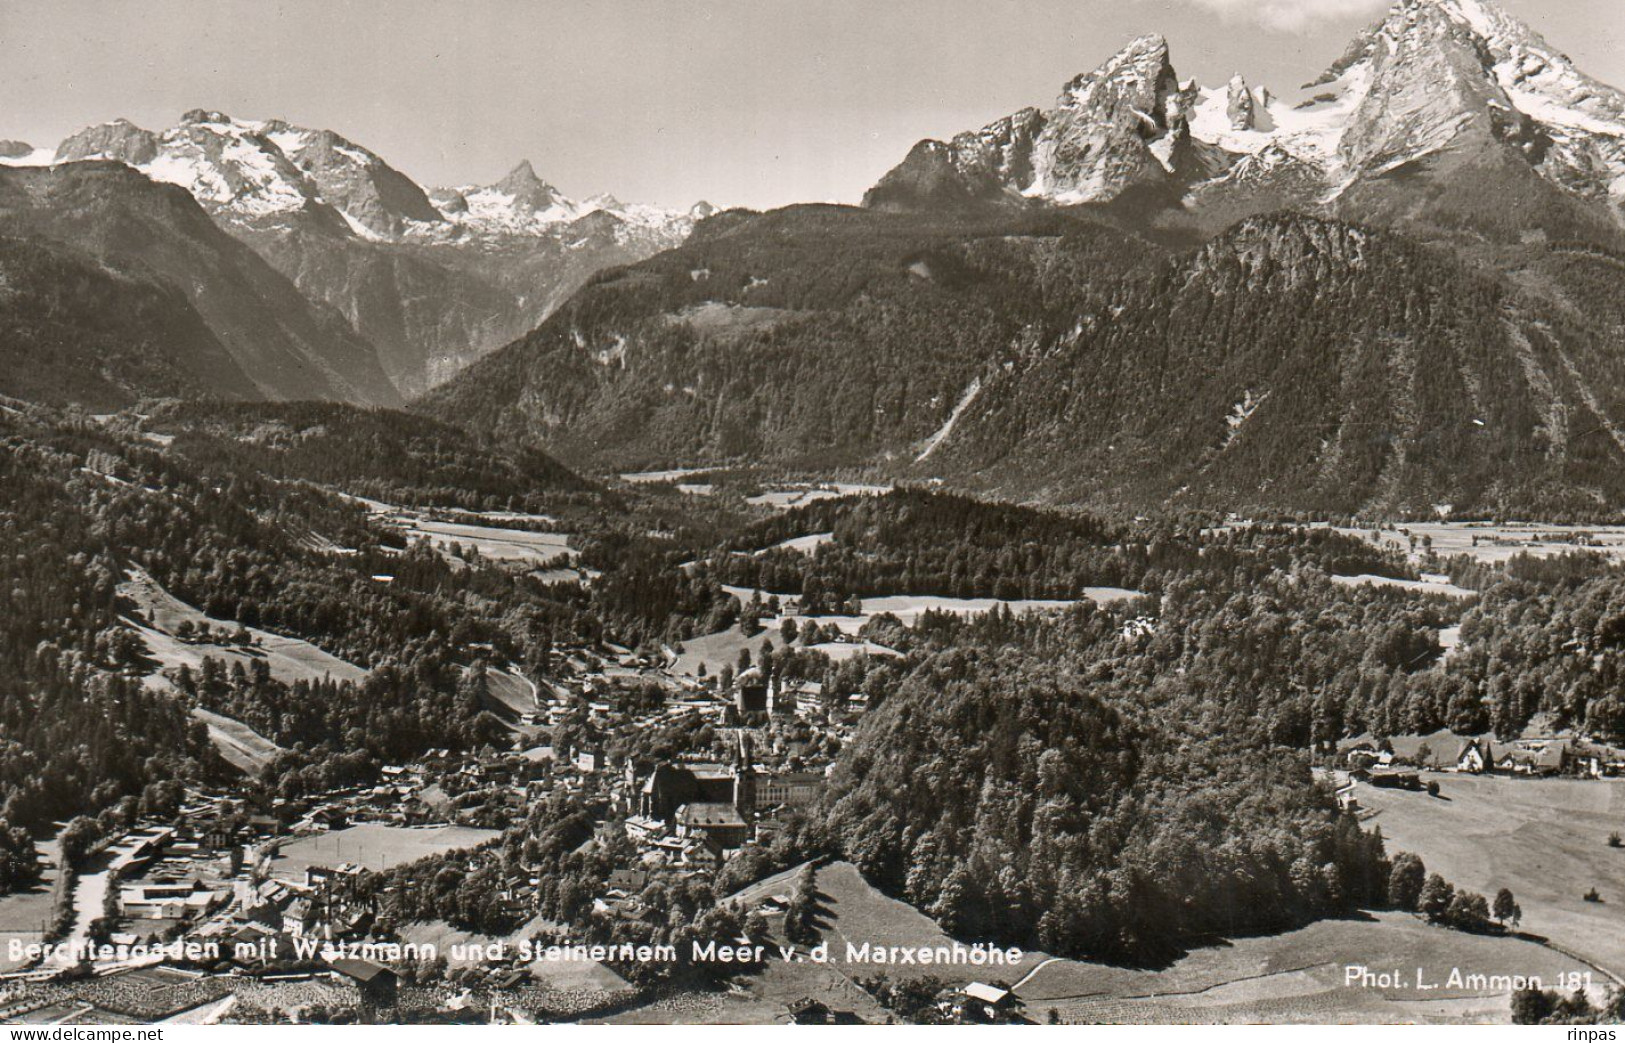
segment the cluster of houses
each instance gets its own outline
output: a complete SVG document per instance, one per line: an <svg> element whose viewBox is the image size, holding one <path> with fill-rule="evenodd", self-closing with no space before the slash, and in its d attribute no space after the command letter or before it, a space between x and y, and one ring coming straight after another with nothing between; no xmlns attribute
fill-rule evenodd
<svg viewBox="0 0 1625 1043"><path fill-rule="evenodd" d="M1378 742L1362 738L1343 745L1338 751L1340 765L1372 785L1421 789L1418 771L1425 770L1477 775L1600 778L1625 775L1625 750L1577 737L1526 738L1503 743L1490 737L1457 737L1444 733L1435 736Z"/></svg>
<svg viewBox="0 0 1625 1043"><path fill-rule="evenodd" d="M948 987L937 994L932 1004L936 1016L942 1023L963 1025L980 1024L1026 1024L1022 1002L1008 989L982 982L972 982L960 987ZM839 1010L814 997L805 997L789 1005L783 1020L794 1025L834 1025L863 1023L852 1012Z"/></svg>
<svg viewBox="0 0 1625 1043"><path fill-rule="evenodd" d="M178 813L165 822L144 822L111 843L107 938L116 945L186 939L218 942L228 965L243 948L273 959L296 956L299 940L338 941L368 936L378 911L368 888L349 886L366 872L349 861L278 873L272 868L278 847L297 839L372 824L411 828L450 825L504 827L561 790L598 821L623 821L638 854L613 874L594 907L615 915L636 915L637 899L655 874L709 875L749 844L770 842L794 812L820 800L830 766L822 736L841 739L867 707L861 694L832 704L817 682L782 679L746 669L729 686L666 675L659 661L626 653L607 660L586 656L569 661L566 681L541 687L535 712L517 714L514 749L471 752L433 748L411 763L384 765L376 782L253 806L234 794L189 792ZM613 737L684 719L731 740L733 755L718 761L713 747L656 761L620 754ZM376 1008L387 1005L395 986L394 972L363 962L333 971L353 982ZM497 896L519 910L531 910L540 881L519 876ZM567 725L557 747L543 724Z"/></svg>

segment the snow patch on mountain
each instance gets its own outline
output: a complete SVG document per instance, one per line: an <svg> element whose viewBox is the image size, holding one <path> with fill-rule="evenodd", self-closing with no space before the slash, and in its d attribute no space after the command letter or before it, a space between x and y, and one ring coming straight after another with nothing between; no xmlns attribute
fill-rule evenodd
<svg viewBox="0 0 1625 1043"><path fill-rule="evenodd" d="M19 151L11 155L0 155L0 166L25 167L51 166L55 161L55 150L48 148L34 148L30 147L25 151Z"/></svg>
<svg viewBox="0 0 1625 1043"><path fill-rule="evenodd" d="M53 151L43 149L1 159L7 165L37 165L56 161L113 160L126 163L154 180L182 186L219 219L255 224L310 208L329 208L359 238L377 242L444 242L567 237L577 222L590 221L573 234L584 245L595 238L644 249L676 246L713 208L704 202L685 212L621 202L605 195L579 202L565 197L538 177L526 162L494 185L438 190L430 194L371 151L331 131L298 127L282 120L244 121L214 111L192 110L175 126L156 134L122 119L80 131Z"/></svg>
<svg viewBox="0 0 1625 1043"><path fill-rule="evenodd" d="M1236 403L1225 419L1227 426L1223 448L1228 449L1240 435L1244 427L1270 395L1268 391L1256 396L1251 389L1244 392L1244 397Z"/></svg>

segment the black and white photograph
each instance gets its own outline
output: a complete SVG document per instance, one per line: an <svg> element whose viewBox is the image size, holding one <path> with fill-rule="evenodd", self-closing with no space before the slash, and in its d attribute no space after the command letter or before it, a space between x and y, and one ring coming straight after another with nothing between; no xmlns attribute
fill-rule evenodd
<svg viewBox="0 0 1625 1043"><path fill-rule="evenodd" d="M10 1039L131 1043L332 1026L826 1026L1149 1026L1191 1037L1241 1026L1539 1027L1594 1043L1625 1023L1625 88L1625 3L1597 0L0 0L0 1031Z"/></svg>

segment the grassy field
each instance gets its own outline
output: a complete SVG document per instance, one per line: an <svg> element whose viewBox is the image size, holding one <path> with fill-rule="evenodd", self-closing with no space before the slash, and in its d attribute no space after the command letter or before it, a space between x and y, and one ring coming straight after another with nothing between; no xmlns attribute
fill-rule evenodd
<svg viewBox="0 0 1625 1043"><path fill-rule="evenodd" d="M1492 896L1501 887L1511 888L1523 911L1522 927L1618 975L1625 972L1625 850L1607 846L1610 832L1625 832L1625 780L1520 779L1440 774L1441 800L1425 794L1358 786L1358 800L1377 813L1370 823L1381 827L1390 851L1411 850L1452 883ZM1594 886L1603 902L1587 903L1582 896Z"/></svg>
<svg viewBox="0 0 1625 1043"><path fill-rule="evenodd" d="M952 946L954 942L933 920L904 902L886 896L868 883L850 862L835 862L820 867L815 878L819 894L817 923L830 949L830 966L856 978L886 974L893 976L935 976L951 982L1000 981L1012 984L1044 961L1042 953L1028 953L1018 964L998 968L967 965L884 965L847 960L847 945L894 946L917 948ZM799 867L763 880L736 893L727 900L737 902L748 911L774 895L789 895L794 891L800 872Z"/></svg>
<svg viewBox="0 0 1625 1043"><path fill-rule="evenodd" d="M488 670L487 675L487 685L491 698L512 715L530 714L539 711L536 686L518 673L508 670Z"/></svg>
<svg viewBox="0 0 1625 1043"><path fill-rule="evenodd" d="M619 474L621 480L630 484L663 484L674 483L681 479L709 474L717 468L687 468L656 471L636 472Z"/></svg>
<svg viewBox="0 0 1625 1043"><path fill-rule="evenodd" d="M190 715L206 724L212 742L225 760L246 773L252 775L271 762L283 749L242 723L201 708L193 708Z"/></svg>
<svg viewBox="0 0 1625 1043"><path fill-rule="evenodd" d="M1371 575L1337 576L1332 577L1334 583L1345 586L1378 586L1406 590L1416 593L1427 594L1438 594L1457 599L1473 599L1479 595L1476 591L1454 585L1443 579L1410 580Z"/></svg>
<svg viewBox="0 0 1625 1043"><path fill-rule="evenodd" d="M1052 1009L1064 1021L1077 1024L1428 1023L1496 1024L1509 1022L1510 990L1499 983L1451 979L1451 974L1537 977L1554 987L1561 975L1587 971L1587 963L1525 939L1469 935L1432 926L1409 914L1383 913L1320 923L1278 935L1235 940L1197 949L1165 969L1137 970L1029 954L1011 968L896 965L890 968L846 961L846 943L918 947L950 944L936 924L917 910L876 892L849 863L834 863L818 871L819 925L832 953L829 965L772 960L766 973L750 979L741 996L709 997L698 1017L710 1022L771 1020L770 1008L827 987L832 972L848 980L879 975L932 975L951 982L984 981L1013 985L1031 1020L1044 1022ZM793 892L799 868L751 885L730 898L748 909L769 897ZM1397 974L1393 983L1350 980L1350 966ZM657 1010L645 1008L625 1020L657 1021ZM846 1009L865 1010L860 1002Z"/></svg>
<svg viewBox="0 0 1625 1043"><path fill-rule="evenodd" d="M791 538L754 552L758 556L774 550L793 550L810 556L816 552L817 548L833 541L834 533L826 532Z"/></svg>
<svg viewBox="0 0 1625 1043"><path fill-rule="evenodd" d="M1559 974L1585 969L1584 964L1528 941L1475 936L1431 926L1408 914L1384 913L1365 919L1320 922L1296 931L1196 950L1169 968L1148 972L1061 960L1048 963L1015 989L1034 1020L1044 1021L1052 1008L1065 1022L1089 1024L1438 1023L1504 1024L1510 1021L1510 992L1500 988L1450 986L1450 973L1536 976L1553 983ZM1393 987L1348 981L1350 965L1398 973Z"/></svg>
<svg viewBox="0 0 1625 1043"><path fill-rule="evenodd" d="M285 879L301 879L306 868L314 866L332 867L347 862L378 871L444 852L474 847L497 836L497 831L458 826L445 826L433 828L413 828L367 823L303 838L284 844L270 867L272 874Z"/></svg>
<svg viewBox="0 0 1625 1043"><path fill-rule="evenodd" d="M1410 523L1401 527L1405 532L1384 531L1379 535L1383 545L1410 552L1408 534L1414 535L1421 551L1424 536L1431 540L1432 550L1441 557L1466 555L1485 563L1501 563L1519 553L1545 557L1582 549L1595 550L1614 558L1625 558L1625 527L1518 524L1497 525L1486 522ZM1361 539L1370 539L1370 530L1340 529Z"/></svg>
<svg viewBox="0 0 1625 1043"><path fill-rule="evenodd" d="M437 548L448 549L454 545L473 546L485 558L496 561L536 565L575 559L579 553L567 544L569 535L560 533L541 533L515 529L437 521L408 514L399 521L406 535L426 538Z"/></svg>
<svg viewBox="0 0 1625 1043"><path fill-rule="evenodd" d="M890 486L885 486L845 483L824 483L820 484L792 484L747 498L748 504L782 510L786 510L823 500L855 495L881 495L890 491Z"/></svg>
<svg viewBox="0 0 1625 1043"><path fill-rule="evenodd" d="M134 568L118 588L120 596L134 603L146 623L127 618L123 621L140 636L153 663L148 675L155 683L168 684L160 675L183 664L198 672L205 658L215 658L228 666L240 662L246 670L253 662L264 662L273 677L287 683L331 677L340 680L360 680L366 671L307 642L248 627L253 642L247 646L181 640L175 635L183 623L206 625L216 632L229 633L237 629L237 623L212 618L171 595L146 572ZM211 740L225 761L251 774L269 762L281 748L243 723L196 707L191 715L206 724Z"/></svg>
<svg viewBox="0 0 1625 1043"><path fill-rule="evenodd" d="M606 1024L685 1025L750 1025L789 1024L788 1005L805 998L816 998L837 1012L854 1014L866 1024L884 1024L889 1013L837 968L806 963L786 963L774 958L761 971L741 980L732 991L708 993L682 993L603 1019Z"/></svg>
<svg viewBox="0 0 1625 1043"><path fill-rule="evenodd" d="M885 614L893 615L906 625L912 626L923 613L932 611L958 615L976 615L1007 606L1016 615L1031 611L1059 611L1070 607L1076 602L1061 600L1004 600L989 598L959 598L924 595L871 596L861 599L861 614L848 616L795 617L799 623L808 618L822 626L834 626L846 633L854 634L874 616ZM1108 605L1142 596L1140 592L1114 587L1085 588L1084 597L1098 605ZM725 586L724 590L743 602L748 601L754 592L750 588ZM781 594L780 599L786 610L792 612L798 598ZM763 625L777 630L782 618L763 618ZM764 601L771 595L767 592L760 592Z"/></svg>
<svg viewBox="0 0 1625 1043"><path fill-rule="evenodd" d="M329 654L307 642L248 627L254 643L247 647L225 644L183 642L174 636L181 623L206 624L216 631L232 632L238 625L233 622L214 619L169 594L146 573L132 569L118 593L136 604L149 623L143 624L130 623L144 641L152 658L157 662L154 673L185 664L197 671L205 657L217 658L228 666L239 661L246 667L255 660L264 661L274 677L288 683L330 676L339 680L359 680L367 673L362 668Z"/></svg>
<svg viewBox="0 0 1625 1043"><path fill-rule="evenodd" d="M873 1025L888 1021L888 1012L854 982L854 978L934 974L950 981L994 980L1002 976L1009 982L1041 963L1042 955L1032 954L1016 967L995 972L969 967L880 966L846 961L846 942L918 947L950 945L951 941L932 920L905 904L882 895L866 882L851 863L836 862L818 870L819 909L818 924L832 956L828 963L782 959L775 946L784 940L776 938L762 969L739 978L731 990L714 993L688 993L660 1000L605 1019L612 1024L786 1024L789 1005L809 996ZM772 895L792 893L800 872L799 867L760 881L728 897L748 910Z"/></svg>
<svg viewBox="0 0 1625 1043"><path fill-rule="evenodd" d="M52 894L60 872L60 849L56 839L36 839L36 847L41 857L43 871L40 881L30 888L0 897L0 974L19 969L23 961L10 959L9 947L14 940L26 945L44 941L44 926L51 920L53 909Z"/></svg>
<svg viewBox="0 0 1625 1043"><path fill-rule="evenodd" d="M795 598L781 597L781 602L799 626L812 621L824 629L833 628L855 637L866 623L877 615L889 614L897 617L904 625L913 626L924 612L935 611L959 615L980 614L1005 605L1016 615L1031 611L1058 611L1071 607L1075 602L1052 600L1022 600L970 599L929 596L884 596L863 599L859 615L805 617L793 614ZM761 633L746 638L737 625L719 633L693 638L683 643L683 650L670 672L693 677L702 662L713 676L724 666L736 664L740 650L748 647L755 661L765 640L772 640L776 648L782 646L781 626L785 616L763 616ZM838 660L861 654L896 655L895 651L875 644L819 645L819 650ZM1086 596L1097 604L1110 604L1142 596L1138 591L1104 587L1087 589ZM748 588L728 586L723 589L743 602L750 601L753 591ZM761 594L765 603L769 594Z"/></svg>

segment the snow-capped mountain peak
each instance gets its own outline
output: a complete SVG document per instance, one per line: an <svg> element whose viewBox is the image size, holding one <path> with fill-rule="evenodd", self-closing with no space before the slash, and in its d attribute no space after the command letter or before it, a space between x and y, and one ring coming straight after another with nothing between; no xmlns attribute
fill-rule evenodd
<svg viewBox="0 0 1625 1043"><path fill-rule="evenodd" d="M575 219L583 213L579 205L563 197L557 190L537 176L529 160L521 162L499 181L487 186L469 186L437 191L432 194L446 218L472 230L489 234L522 235L536 234Z"/></svg>
<svg viewBox="0 0 1625 1043"><path fill-rule="evenodd" d="M1271 170L1289 172L1292 198L1334 200L1354 184L1440 155L1482 156L1486 150L1511 149L1542 176L1579 195L1625 203L1625 94L1587 76L1534 31L1490 0L1398 0L1384 18L1357 36L1345 53L1295 103L1249 85L1240 75L1217 89L1182 83L1175 74L1166 39L1153 35L1136 38L1094 72L1072 79L1050 111L1027 110L947 142L923 141L865 197L870 205L900 207L1020 198L1063 205L1110 200L1132 185L1178 183L1191 188L1227 180L1246 157L1268 156L1266 162L1247 163L1243 181L1254 182ZM1321 190L1304 196L1304 186L1317 178Z"/></svg>
<svg viewBox="0 0 1625 1043"><path fill-rule="evenodd" d="M485 238L560 234L587 218L600 213L614 220L599 230L610 230L617 240L652 239L673 245L685 238L695 222L709 214L698 212L701 205L686 212L623 202L605 193L579 201L566 196L537 175L531 163L526 159L493 185L436 189L430 194L444 219L466 233Z"/></svg>
<svg viewBox="0 0 1625 1043"><path fill-rule="evenodd" d="M210 211L250 220L301 209L315 199L315 191L281 149L259 132L257 125L235 122L220 112L200 110L188 111L176 126L156 134L122 119L90 128L66 139L56 151L57 162L101 159L122 161L158 181L182 185Z"/></svg>
<svg viewBox="0 0 1625 1043"><path fill-rule="evenodd" d="M399 233L406 222L442 220L420 188L373 153L332 132L298 127L281 120L241 121L217 111L198 109L185 113L176 125L158 134L122 119L83 130L64 141L55 153L58 162L98 159L120 160L159 181L181 185L219 218L250 223L278 220L311 207L326 206L339 213L356 233L375 239Z"/></svg>
<svg viewBox="0 0 1625 1043"><path fill-rule="evenodd" d="M1151 170L1172 168L1172 150L1186 130L1185 109L1188 101L1171 65L1167 40L1157 34L1137 37L1093 73L1075 78L1063 91L1036 142L1033 180L1026 194L1068 203L1110 198Z"/></svg>
<svg viewBox="0 0 1625 1043"><path fill-rule="evenodd" d="M1363 34L1329 76L1355 77L1359 89L1348 93L1357 102L1340 136L1338 160L1344 180L1388 170L1436 153L1498 145L1518 150L1541 174L1583 195L1620 194L1625 168L1625 95L1583 74L1536 32L1490 0L1400 0L1379 24Z"/></svg>
<svg viewBox="0 0 1625 1043"><path fill-rule="evenodd" d="M510 195L516 205L535 211L545 211L559 204L562 197L555 188L537 176L529 160L522 161L502 179L493 185L490 190Z"/></svg>

